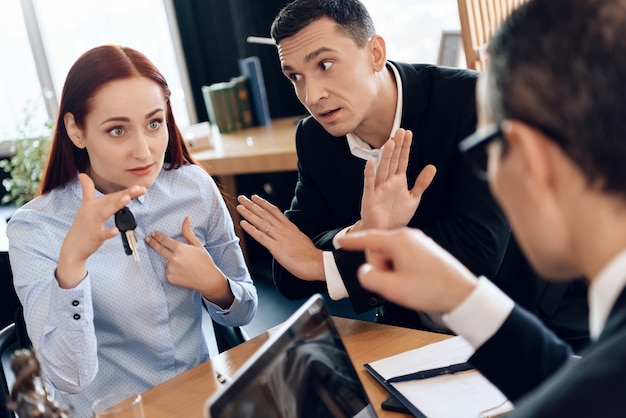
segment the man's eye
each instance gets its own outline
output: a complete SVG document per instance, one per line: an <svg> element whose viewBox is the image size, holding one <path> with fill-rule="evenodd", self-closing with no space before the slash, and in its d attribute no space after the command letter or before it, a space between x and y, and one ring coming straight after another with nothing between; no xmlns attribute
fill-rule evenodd
<svg viewBox="0 0 626 418"><path fill-rule="evenodd" d="M303 75L299 74L294 73L290 75L289 74L289 78L292 82L296 82L300 80L301 80L302 76Z"/></svg>
<svg viewBox="0 0 626 418"><path fill-rule="evenodd" d="M322 61L320 65L321 69L325 71L329 70L332 66L334 64L330 61Z"/></svg>

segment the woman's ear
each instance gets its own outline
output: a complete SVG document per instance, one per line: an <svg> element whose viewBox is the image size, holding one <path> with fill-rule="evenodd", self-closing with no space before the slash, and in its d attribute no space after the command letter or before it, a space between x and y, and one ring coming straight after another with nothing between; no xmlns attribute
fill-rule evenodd
<svg viewBox="0 0 626 418"><path fill-rule="evenodd" d="M74 117L72 113L68 112L64 114L64 125L70 139L77 148L84 149L85 147L81 139L82 135L82 131L77 125Z"/></svg>

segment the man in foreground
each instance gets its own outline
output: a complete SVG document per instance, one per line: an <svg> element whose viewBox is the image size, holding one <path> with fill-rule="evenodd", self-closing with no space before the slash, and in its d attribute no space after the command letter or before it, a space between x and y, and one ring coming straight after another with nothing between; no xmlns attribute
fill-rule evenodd
<svg viewBox="0 0 626 418"><path fill-rule="evenodd" d="M361 267L358 275L363 286L409 309L443 312L443 320L454 332L465 337L476 350L470 361L517 405L513 417L624 417L626 410L622 399L623 383L626 379L626 170L626 99L623 93L626 82L626 0L532 0L513 13L489 45L490 68L478 87L479 131L461 144L469 156L486 147L488 155L488 178L491 189L504 210L524 252L538 273L556 280L578 276L588 277L589 285L591 345L575 360L568 346L483 277L478 278L453 257L419 230L375 231L350 234L340 240L343 248L366 251L368 263Z"/></svg>

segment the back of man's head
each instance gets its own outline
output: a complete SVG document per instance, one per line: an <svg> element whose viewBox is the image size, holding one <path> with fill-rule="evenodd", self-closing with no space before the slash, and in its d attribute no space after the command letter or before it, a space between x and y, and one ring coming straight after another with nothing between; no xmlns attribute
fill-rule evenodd
<svg viewBox="0 0 626 418"><path fill-rule="evenodd" d="M605 191L626 196L626 0L532 0L514 12L489 44L490 66L488 80L490 95L488 105L496 121L508 118L519 119L541 130L553 139L582 170L590 183Z"/></svg>
<svg viewBox="0 0 626 418"><path fill-rule="evenodd" d="M369 38L375 34L374 24L365 6L359 0L295 0L285 6L275 18L272 24L270 34L277 45L284 39L294 35L314 21L325 17L334 20L345 34L352 38L358 46L364 46Z"/></svg>

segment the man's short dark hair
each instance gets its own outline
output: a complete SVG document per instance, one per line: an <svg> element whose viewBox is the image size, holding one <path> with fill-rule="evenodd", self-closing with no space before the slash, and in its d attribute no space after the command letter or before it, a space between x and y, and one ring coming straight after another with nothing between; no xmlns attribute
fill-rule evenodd
<svg viewBox="0 0 626 418"><path fill-rule="evenodd" d="M572 160L581 168L590 184L604 191L626 196L626 0L533 0L516 10L504 24L489 45L490 66L487 81L490 93L488 104L496 121L508 118L519 119L541 130L553 139Z"/></svg>
<svg viewBox="0 0 626 418"><path fill-rule="evenodd" d="M370 37L375 34L374 24L365 6L359 0L295 0L288 4L281 10L272 23L270 35L278 45L284 38L291 37L316 20L326 17L337 22L341 30L348 36L360 47L364 46Z"/></svg>

